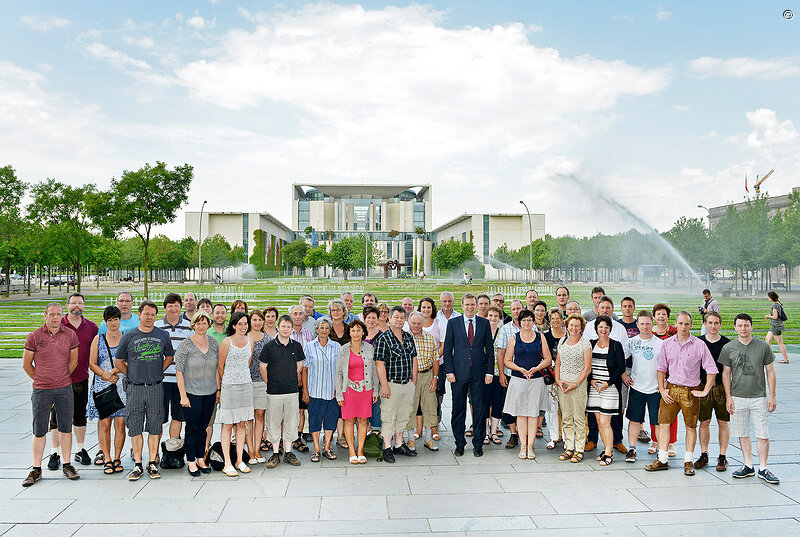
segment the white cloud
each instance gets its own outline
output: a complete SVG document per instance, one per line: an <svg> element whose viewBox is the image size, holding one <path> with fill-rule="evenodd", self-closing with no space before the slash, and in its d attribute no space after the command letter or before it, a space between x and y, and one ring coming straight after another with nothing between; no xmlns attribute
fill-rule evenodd
<svg viewBox="0 0 800 537"><path fill-rule="evenodd" d="M54 29L68 26L71 22L69 19L53 16L45 18L33 15L26 15L19 18L19 22L37 31L43 32L47 32Z"/></svg>
<svg viewBox="0 0 800 537"><path fill-rule="evenodd" d="M800 135L789 118L780 122L775 111L770 109L758 109L745 114L748 125L753 128L752 132L739 134L729 138L726 141L742 145L763 158L774 159L795 154L800 150Z"/></svg>
<svg viewBox="0 0 800 537"><path fill-rule="evenodd" d="M151 66L145 61L133 58L122 52L112 49L104 44L98 42L94 42L87 45L86 50L91 57L98 60L106 61L115 68L124 69L131 67L142 70L152 70Z"/></svg>
<svg viewBox="0 0 800 537"><path fill-rule="evenodd" d="M674 109L678 111L685 111L690 109L690 105L679 105L677 104L673 106Z"/></svg>
<svg viewBox="0 0 800 537"><path fill-rule="evenodd" d="M655 18L659 21L663 21L667 20L671 17L672 13L672 12L668 11L663 8L663 6L660 6L657 11L655 15Z"/></svg>
<svg viewBox="0 0 800 537"><path fill-rule="evenodd" d="M188 26L193 28L197 31L204 29L212 28L215 26L216 18L209 20L210 19L205 19L197 14L186 20Z"/></svg>
<svg viewBox="0 0 800 537"><path fill-rule="evenodd" d="M633 23L635 19L631 16L627 15L622 14L624 15L619 15L611 16L612 20L621 20L626 22Z"/></svg>
<svg viewBox="0 0 800 537"><path fill-rule="evenodd" d="M702 57L689 61L689 70L700 77L718 76L737 78L746 78L755 77L770 80L776 80L800 75L800 60L796 57L788 57L768 59L762 59L746 57L740 57L724 59L709 57Z"/></svg>
<svg viewBox="0 0 800 537"><path fill-rule="evenodd" d="M140 37L124 36L122 39L124 43L137 46L144 49L153 49L155 46L155 42L152 38L148 37Z"/></svg>

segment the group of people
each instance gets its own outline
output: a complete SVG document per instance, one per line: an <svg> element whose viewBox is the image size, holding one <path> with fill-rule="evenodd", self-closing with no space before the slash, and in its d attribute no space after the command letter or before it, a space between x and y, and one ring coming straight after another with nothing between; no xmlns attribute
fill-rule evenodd
<svg viewBox="0 0 800 537"><path fill-rule="evenodd" d="M754 476L749 429L754 424L760 466L757 475L768 483L780 483L767 467L769 447L768 416L776 407L774 356L768 341L775 337L785 354L781 337L785 312L774 292L767 342L753 337L750 315L736 315L734 341L720 334L722 316L708 289L704 291L702 336L692 336L692 314L680 310L670 325L670 306L660 303L637 312L633 297L622 298L618 319L613 301L600 286L591 291L593 307L584 312L563 285L556 290L556 307L549 308L533 288L506 310L504 295L463 294L459 313L452 292L442 292L438 300L405 298L393 308L368 292L361 297L362 312L354 314L352 293L328 301L326 315L316 310L314 297L305 295L283 315L275 306L256 310L241 299L228 306L193 295L169 293L160 306L144 299L134 314L131 294L120 292L115 305L106 307L100 327L84 317L84 297L77 292L68 296L66 310L56 301L46 305L44 325L27 336L22 365L33 381L33 468L22 484L29 487L40 479L47 431L51 431L50 471L60 468L68 479L80 478L71 458L73 428L77 445L74 460L85 466L93 463L84 445L87 419L97 419L99 448L93 460L107 475L124 472L121 458L127 435L131 438L133 466L127 479L160 478L159 450L182 449L192 477L211 472L209 457L214 422L221 424L222 471L231 478L251 471L248 464L302 464L294 452L310 452L310 461L334 460L333 440L348 452L350 464L366 464L364 450L368 433L379 435L383 462L394 463L396 456L416 457L418 444L430 451L439 451L442 400L448 390L452 398L450 429L455 439L455 455L463 457L469 436L475 458L483 455L484 446L503 443L504 427L510 433L505 448L519 448L519 459L536 459L535 442L548 429L547 449L564 448L558 459L577 464L603 440L598 465L612 465L616 450L635 463L638 442L649 443L648 452L657 456L646 471L666 470L677 451L677 416L682 414L686 429L685 476L709 464L710 422L714 414L719 428L718 472L727 470L726 450L731 433L740 440L745 465L732 474L739 479ZM693 461L699 423L701 454ZM143 464L144 432L147 436L148 463ZM627 446L623 437L623 415L628 419ZM161 443L165 424L169 439ZM647 415L651 431L642 428Z"/></svg>

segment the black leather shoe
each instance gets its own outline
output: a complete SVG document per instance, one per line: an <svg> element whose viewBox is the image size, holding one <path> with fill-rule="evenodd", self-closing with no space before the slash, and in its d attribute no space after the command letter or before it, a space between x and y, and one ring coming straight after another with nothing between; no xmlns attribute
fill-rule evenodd
<svg viewBox="0 0 800 537"><path fill-rule="evenodd" d="M49 470L54 471L59 469L60 465L60 455L56 453L50 455L47 466Z"/></svg>
<svg viewBox="0 0 800 537"><path fill-rule="evenodd" d="M404 443L398 447L393 449L395 454L400 454L411 457L416 457L417 455L416 451L413 451Z"/></svg>
<svg viewBox="0 0 800 537"><path fill-rule="evenodd" d="M383 460L388 463L395 463L395 459L393 451L391 447L383 449Z"/></svg>
<svg viewBox="0 0 800 537"><path fill-rule="evenodd" d="M464 455L464 446L456 446L456 447L454 451L455 455L460 457Z"/></svg>
<svg viewBox="0 0 800 537"><path fill-rule="evenodd" d="M473 448L473 453L475 457L479 457L483 456L483 450L482 446L477 446Z"/></svg>

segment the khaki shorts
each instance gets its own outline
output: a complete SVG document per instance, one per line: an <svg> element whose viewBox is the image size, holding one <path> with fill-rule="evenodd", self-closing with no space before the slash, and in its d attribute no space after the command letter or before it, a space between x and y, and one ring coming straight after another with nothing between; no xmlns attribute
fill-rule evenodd
<svg viewBox="0 0 800 537"><path fill-rule="evenodd" d="M706 397L700 399L699 421L703 422L711 419L712 415L712 411L716 416L718 421L730 422L730 415L727 410L726 405L726 398L723 384L718 384L713 386Z"/></svg>
<svg viewBox="0 0 800 537"><path fill-rule="evenodd" d="M700 400L690 393L701 388L697 387L687 387L674 385L667 383L668 394L675 400L672 404L667 404L662 397L659 408L658 417L659 424L671 424L677 417L679 413L683 414L684 422L687 428L696 428L698 423L700 404Z"/></svg>

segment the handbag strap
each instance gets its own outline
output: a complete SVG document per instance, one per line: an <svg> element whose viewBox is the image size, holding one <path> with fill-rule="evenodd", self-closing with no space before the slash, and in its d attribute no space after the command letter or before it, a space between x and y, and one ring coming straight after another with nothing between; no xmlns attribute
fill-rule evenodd
<svg viewBox="0 0 800 537"><path fill-rule="evenodd" d="M105 334L100 334L100 336L110 357L110 348L108 344L106 339ZM96 380L97 374L95 373L93 378L92 387L92 392L94 392L94 387ZM98 367L102 368L98 361ZM112 367L113 365L113 358L112 360ZM99 357L99 353L98 351L98 355Z"/></svg>

